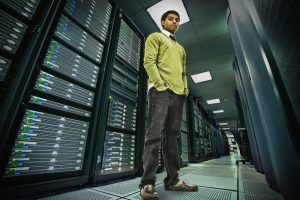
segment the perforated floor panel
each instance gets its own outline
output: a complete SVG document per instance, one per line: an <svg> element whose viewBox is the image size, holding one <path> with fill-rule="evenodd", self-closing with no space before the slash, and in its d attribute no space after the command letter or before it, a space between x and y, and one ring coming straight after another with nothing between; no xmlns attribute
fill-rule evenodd
<svg viewBox="0 0 300 200"><path fill-rule="evenodd" d="M239 190L242 192L251 193L260 194L258 195L273 196L278 196L281 194L271 189L266 182L256 181L243 181L242 184L240 184Z"/></svg>
<svg viewBox="0 0 300 200"><path fill-rule="evenodd" d="M94 190L107 193L110 194L115 195L119 197L124 197L134 193L139 192L139 188L138 187L140 183L141 178L138 178L130 180L127 181L119 182L107 185L91 188ZM164 172L156 174L157 179L156 184L158 185L163 183L163 179L166 177L166 172ZM179 176L189 173L196 170L196 168L192 168L186 167L187 168L182 168L180 171Z"/></svg>
<svg viewBox="0 0 300 200"><path fill-rule="evenodd" d="M166 191L164 190L163 185L161 185L157 187L156 188L160 196L160 199L165 200L236 200L236 192L214 189L201 187L198 192L186 192ZM142 199L139 193L135 194L127 197L126 198L133 200L142 200Z"/></svg>
<svg viewBox="0 0 300 200"><path fill-rule="evenodd" d="M251 165L240 165L239 170L239 191L242 193L246 193L240 196L244 195L245 199L250 199L248 200L255 199L262 199L266 197L273 199L280 199L282 198L281 194L270 188L265 178L265 175L260 173L256 172L255 168L251 167Z"/></svg>
<svg viewBox="0 0 300 200"><path fill-rule="evenodd" d="M215 159L200 163L193 163L181 169L179 173L179 179L183 180L189 184L196 184L200 187L198 192L184 192L164 191L163 180L166 176L166 172L156 174L157 179L156 184L156 188L160 195L160 200L237 200L237 195L239 195L239 200L283 200L281 194L271 189L266 181L264 174L257 173L253 165L239 163L239 168L235 163L234 155L217 159ZM58 193L57 195L41 198L41 200L103 200L114 200L118 199L129 200L134 200L141 199L139 192L139 186L141 177L123 181L107 185L63 193ZM237 178L239 178L239 185L237 185Z"/></svg>
<svg viewBox="0 0 300 200"><path fill-rule="evenodd" d="M240 193L239 196L239 200L283 200L283 197L279 196L270 196L262 195L254 194L244 193Z"/></svg>
<svg viewBox="0 0 300 200"><path fill-rule="evenodd" d="M200 168L196 168L184 167L186 168L181 168L179 172L179 176L189 173L198 169Z"/></svg>
<svg viewBox="0 0 300 200"><path fill-rule="evenodd" d="M97 191L101 191L110 194L115 195L121 197L127 196L131 194L135 193L139 191L140 178L135 178L137 179L134 179L126 181L116 183L102 186L98 187L93 187L92 189Z"/></svg>
<svg viewBox="0 0 300 200"><path fill-rule="evenodd" d="M240 173L240 180L251 180L262 181L266 181L264 174L262 174L255 172L243 171L241 172Z"/></svg>
<svg viewBox="0 0 300 200"><path fill-rule="evenodd" d="M227 167L226 168L220 167L213 167L215 168L209 167L202 167L201 169L194 171L188 174L202 175L207 176L223 177L230 178L235 178L236 176L236 170L235 168L231 168Z"/></svg>
<svg viewBox="0 0 300 200"><path fill-rule="evenodd" d="M98 192L94 190L88 189L83 189L81 190L80 190L64 193L56 195L43 198L39 199L42 200L101 200L115 200L120 198Z"/></svg>
<svg viewBox="0 0 300 200"><path fill-rule="evenodd" d="M200 186L201 186L224 189L228 190L232 190L236 191L237 189L237 180L234 178L218 177L214 176L198 175L190 173L180 177L180 178L188 183L192 184L196 184Z"/></svg>

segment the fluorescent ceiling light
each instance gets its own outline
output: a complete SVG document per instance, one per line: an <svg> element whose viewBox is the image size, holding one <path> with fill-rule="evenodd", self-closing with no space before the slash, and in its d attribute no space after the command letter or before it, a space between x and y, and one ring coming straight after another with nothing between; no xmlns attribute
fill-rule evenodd
<svg viewBox="0 0 300 200"><path fill-rule="evenodd" d="M174 10L178 12L180 16L180 25L190 21L189 17L182 1L183 0L163 0L159 2L151 7L147 9L148 13L149 13L156 24L159 28L160 30L164 30L163 29L161 25L161 16L166 12L169 10Z"/></svg>
<svg viewBox="0 0 300 200"><path fill-rule="evenodd" d="M222 128L222 130L229 130L229 128ZM230 135L231 135L231 134L230 133Z"/></svg>
<svg viewBox="0 0 300 200"><path fill-rule="evenodd" d="M197 74L191 75L192 80L193 78L194 83L204 82L205 81L212 80L212 79L211 75L209 71L206 72Z"/></svg>
<svg viewBox="0 0 300 200"><path fill-rule="evenodd" d="M213 104L220 103L220 99L219 98L215 99L207 100L207 104Z"/></svg>
<svg viewBox="0 0 300 200"><path fill-rule="evenodd" d="M213 113L223 113L225 111L223 110L215 110L217 111L213 111Z"/></svg>
<svg viewBox="0 0 300 200"><path fill-rule="evenodd" d="M219 123L219 125L228 125L228 123Z"/></svg>

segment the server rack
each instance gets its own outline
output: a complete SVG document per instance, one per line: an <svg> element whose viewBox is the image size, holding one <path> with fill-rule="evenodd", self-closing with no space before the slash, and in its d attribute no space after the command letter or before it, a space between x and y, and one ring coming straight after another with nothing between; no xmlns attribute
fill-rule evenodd
<svg viewBox="0 0 300 200"><path fill-rule="evenodd" d="M186 167L189 162L189 149L188 134L188 130L187 115L186 102L183 107L183 116L181 128L181 134L179 140L179 149L181 161L181 165Z"/></svg>
<svg viewBox="0 0 300 200"><path fill-rule="evenodd" d="M114 30L115 47L111 53L112 60L108 65L110 68L106 75L106 84L104 90L105 92L103 96L104 100L104 106L103 110L104 114L101 120L103 123L102 127L99 131L100 136L97 140L97 162L95 168L95 175L93 182L100 182L126 176L131 176L136 175L139 169L141 161L137 156L137 152L139 148L141 137L141 133L144 128L142 121L144 117L142 115L145 104L141 104L145 94L143 90L144 86L144 70L142 70L142 61L144 41L144 36L125 14L122 10L118 10L118 17L116 18Z"/></svg>
<svg viewBox="0 0 300 200"><path fill-rule="evenodd" d="M255 0L250 1L243 1L237 2L229 1L231 12L229 19L229 26L237 56L237 66L236 74L243 89L239 92L243 93L243 102L247 107L249 116L258 115L249 120L249 124L255 121L257 117L261 120L261 127L263 131L256 134L257 138L263 135L267 148L268 158L270 162L262 164L270 168L264 168L268 182L273 187L280 190L286 199L294 198L299 195L297 186L299 182L299 120L297 123L297 115L299 116L298 92L299 82L295 82L289 75L296 76L299 74L299 62L295 60L299 53L299 38L295 27L299 20L299 13L294 9L296 5L297 1L288 1L285 5L280 1L273 2L269 1L260 2ZM265 15L265 8L266 4L275 9L271 9L270 15ZM251 42L244 40L249 37L253 38ZM258 148L266 148L259 143ZM261 157L266 152L260 151ZM256 125L252 127L256 130ZM285 16L283 19L279 16Z"/></svg>
<svg viewBox="0 0 300 200"><path fill-rule="evenodd" d="M204 146L202 135L202 131L201 127L202 127L201 121L202 117L199 111L199 109L195 101L191 95L187 99L187 105L189 116L190 116L189 121L189 132L190 154L190 161L193 162L199 162L201 157L203 157L204 152L200 150L205 147Z"/></svg>
<svg viewBox="0 0 300 200"><path fill-rule="evenodd" d="M211 135L212 134L211 129L211 124L206 120L204 123L204 129L203 133L204 143L204 155L205 153L204 157L207 158L211 158L213 154L212 148L212 144Z"/></svg>
<svg viewBox="0 0 300 200"><path fill-rule="evenodd" d="M40 44L40 51L34 59L38 61L32 66L31 73L27 75L30 82L24 89L25 94L22 98L23 105L16 109L20 118L14 121L16 128L10 133L14 139L7 163L5 167L1 181L5 182L5 195L10 198L12 196L21 196L62 187L84 184L88 182L89 170L93 145L91 144L96 133L101 90L108 52L111 36L111 26L116 8L108 1L97 1L93 0L87 1L68 0L64 1L52 1L53 11L45 20L43 25L49 28L43 33L47 36ZM40 1L30 0L30 2L20 1L10 1L11 5L24 2L28 5ZM11 193L17 189L20 193ZM39 185L38 189L34 188Z"/></svg>
<svg viewBox="0 0 300 200"><path fill-rule="evenodd" d="M250 136L253 149L257 156L256 163L256 167L258 171L265 174L266 179L272 188L278 188L276 178L274 172L270 155L270 150L268 146L265 134L260 134L265 132L261 116L257 113L259 113L258 107L258 103L255 99L255 94L252 86L249 80L250 76L246 61L242 54L244 48L237 40L233 39L233 44L236 51L236 56L239 61L234 64L235 75L236 77L238 88L240 92L241 98L243 102L243 110L247 117L247 129L251 132ZM230 17L228 22L232 38L237 38L238 34L235 30L234 22L234 18Z"/></svg>
<svg viewBox="0 0 300 200"><path fill-rule="evenodd" d="M221 146L220 142L219 144L220 139L219 139L221 136L221 131L216 127L212 125L210 125L211 134L211 138L212 152L213 157L217 158L221 156L220 152Z"/></svg>
<svg viewBox="0 0 300 200"><path fill-rule="evenodd" d="M189 115L189 125L190 129L189 130L190 134L189 140L190 146L189 150L190 148L189 154L190 152L190 162L198 162L199 159L198 158L200 154L200 140L199 135L198 120L197 108L193 100L192 96L188 96L187 101L187 108Z"/></svg>
<svg viewBox="0 0 300 200"><path fill-rule="evenodd" d="M211 126L213 122L210 121L201 106L197 99L191 96L191 97L187 99L188 112L192 114L189 120L189 128L190 126L189 132L190 151L190 161L193 162L198 162L206 160L212 158L213 154L212 141L211 135L212 133L210 127Z"/></svg>
<svg viewBox="0 0 300 200"><path fill-rule="evenodd" d="M202 114L199 110L199 108L197 105L197 112L196 110L198 117L198 127L200 136L200 152L199 157L200 159L204 159L206 157L207 149L207 145L208 141L207 136L207 123L205 118L204 117L203 112Z"/></svg>
<svg viewBox="0 0 300 200"><path fill-rule="evenodd" d="M14 108L19 106L20 102L17 97L22 96L23 89L23 85L27 83L26 74L28 70L28 65L30 65L30 59L31 54L36 53L35 48L40 40L44 40L42 35L45 30L44 24L45 20L54 8L53 7L53 1L50 1L42 6L38 0L33 2L27 1L0 1L1 8L0 11L1 20L0 25L1 28L0 33L0 50L1 54L0 59L0 128L1 135L0 144L0 154L7 150L6 145L9 136L9 132L12 127L12 122L15 116ZM45 19L39 19L37 18L42 15ZM1 163L1 169L3 169L3 160ZM42 10L44 14L42 14L37 10ZM22 53L26 48L27 52ZM39 33L37 30L38 27Z"/></svg>

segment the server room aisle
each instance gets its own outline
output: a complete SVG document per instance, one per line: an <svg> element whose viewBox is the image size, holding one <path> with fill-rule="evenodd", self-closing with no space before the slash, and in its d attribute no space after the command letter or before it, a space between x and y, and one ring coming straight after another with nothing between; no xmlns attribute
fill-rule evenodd
<svg viewBox="0 0 300 200"><path fill-rule="evenodd" d="M156 188L160 195L161 200L214 200L241 200L245 199L249 200L253 199L258 200L266 199L271 200L283 199L281 194L269 188L263 174L256 172L253 166L248 163L244 164L240 163L238 167L236 164L236 160L241 159L236 155L231 155L229 156L211 160L197 164L190 164L186 167L182 168L180 172L180 179L185 181L188 183L195 183L200 187L198 192L189 193L183 192L165 191L163 185L163 179L166 175L165 172L157 174L157 184ZM141 199L138 188L140 178L136 178L134 179L96 187L92 187L54 195L46 197L40 198L42 200L63 200L67 199L78 200L94 200L106 199L104 200L127 199L132 200Z"/></svg>

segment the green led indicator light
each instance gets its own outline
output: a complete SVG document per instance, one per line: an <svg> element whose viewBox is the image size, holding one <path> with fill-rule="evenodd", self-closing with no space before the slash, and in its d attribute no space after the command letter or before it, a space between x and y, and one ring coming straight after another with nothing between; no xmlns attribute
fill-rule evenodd
<svg viewBox="0 0 300 200"><path fill-rule="evenodd" d="M16 170L14 169L10 169L8 173L8 175L15 175L16 174Z"/></svg>
<svg viewBox="0 0 300 200"><path fill-rule="evenodd" d="M25 140L29 137L27 135L23 134L22 136L21 134L21 139L24 140Z"/></svg>
<svg viewBox="0 0 300 200"><path fill-rule="evenodd" d="M23 130L28 131L30 130L30 127L27 126L23 128Z"/></svg>
<svg viewBox="0 0 300 200"><path fill-rule="evenodd" d="M19 142L17 146L19 148L23 148L24 147L24 143L23 142Z"/></svg>
<svg viewBox="0 0 300 200"><path fill-rule="evenodd" d="M37 103L39 102L39 99L38 98L34 98L34 102Z"/></svg>
<svg viewBox="0 0 300 200"><path fill-rule="evenodd" d="M18 166L18 163L20 163L16 160L15 159L12 163L13 166Z"/></svg>
<svg viewBox="0 0 300 200"><path fill-rule="evenodd" d="M32 119L27 119L26 122L28 124L32 124Z"/></svg>
<svg viewBox="0 0 300 200"><path fill-rule="evenodd" d="M17 157L21 157L22 153L23 152L19 151L15 153L16 158Z"/></svg>
<svg viewBox="0 0 300 200"><path fill-rule="evenodd" d="M28 112L28 116L34 116L34 112L30 111Z"/></svg>

